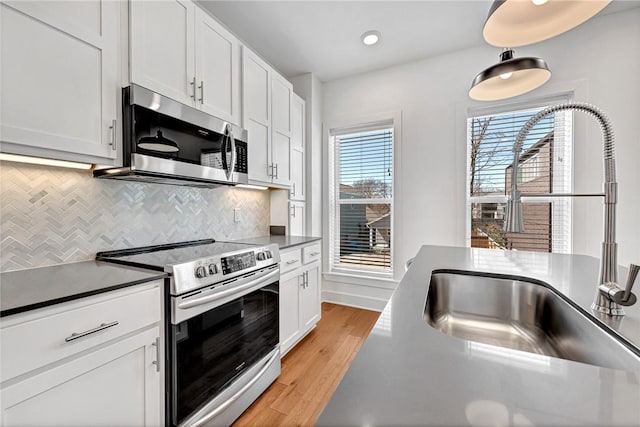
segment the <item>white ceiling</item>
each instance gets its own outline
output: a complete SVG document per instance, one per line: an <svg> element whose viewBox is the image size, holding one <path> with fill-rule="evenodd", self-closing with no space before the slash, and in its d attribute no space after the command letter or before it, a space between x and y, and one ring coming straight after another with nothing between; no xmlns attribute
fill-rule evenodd
<svg viewBox="0 0 640 427"><path fill-rule="evenodd" d="M491 4L490 0L461 1L455 0L425 1L233 1L202 0L198 2L209 10L232 31L283 74L292 77L311 71L323 82L351 75L412 61L483 44L482 27ZM640 1L614 1L601 13L611 13L640 6ZM376 30L382 33L380 42L374 46L364 46L359 37L367 30Z"/></svg>

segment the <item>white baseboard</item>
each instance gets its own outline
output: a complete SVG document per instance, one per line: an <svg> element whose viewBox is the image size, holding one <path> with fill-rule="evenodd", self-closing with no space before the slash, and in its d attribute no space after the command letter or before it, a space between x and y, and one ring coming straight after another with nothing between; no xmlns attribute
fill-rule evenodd
<svg viewBox="0 0 640 427"><path fill-rule="evenodd" d="M364 295L357 295L333 291L322 290L322 301L332 303L370 310L381 312L387 304L388 300Z"/></svg>

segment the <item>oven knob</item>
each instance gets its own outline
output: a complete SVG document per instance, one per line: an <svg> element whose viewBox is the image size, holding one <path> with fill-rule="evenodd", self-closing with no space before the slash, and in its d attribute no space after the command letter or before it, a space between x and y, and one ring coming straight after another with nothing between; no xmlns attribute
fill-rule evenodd
<svg viewBox="0 0 640 427"><path fill-rule="evenodd" d="M266 255L265 252L261 252L257 253L257 260L260 261L264 261L266 259Z"/></svg>
<svg viewBox="0 0 640 427"><path fill-rule="evenodd" d="M272 259L273 257L271 251L266 251L265 254L266 254L266 258L268 259Z"/></svg>
<svg viewBox="0 0 640 427"><path fill-rule="evenodd" d="M198 278L203 278L207 276L206 270L204 266L200 266L196 268L195 272L195 276Z"/></svg>
<svg viewBox="0 0 640 427"><path fill-rule="evenodd" d="M212 275L217 274L219 271L218 266L214 263L210 264L209 263L208 270L209 274Z"/></svg>

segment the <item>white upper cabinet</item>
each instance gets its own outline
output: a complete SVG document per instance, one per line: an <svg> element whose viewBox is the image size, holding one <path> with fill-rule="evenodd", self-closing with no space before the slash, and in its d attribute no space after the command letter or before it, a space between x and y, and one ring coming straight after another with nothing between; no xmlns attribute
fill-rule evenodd
<svg viewBox="0 0 640 427"><path fill-rule="evenodd" d="M131 81L173 99L193 106L195 97L194 21L196 6L190 1L184 0L151 1L131 0L130 5L130 65Z"/></svg>
<svg viewBox="0 0 640 427"><path fill-rule="evenodd" d="M269 66L250 50L243 46L242 50L243 100L243 126L248 132L248 155L249 159L248 168L249 179L264 182L271 182L272 178L271 133L271 70Z"/></svg>
<svg viewBox="0 0 640 427"><path fill-rule="evenodd" d="M240 103L239 84L240 79L239 54L240 42L213 18L189 0L146 1L142 0L131 0L130 5L130 50L131 81L142 86L190 106L198 108L229 122L236 124L240 123Z"/></svg>
<svg viewBox="0 0 640 427"><path fill-rule="evenodd" d="M305 224L305 202L289 201L289 235L300 236L306 235Z"/></svg>
<svg viewBox="0 0 640 427"><path fill-rule="evenodd" d="M240 123L239 93L240 59L240 44L238 40L215 20L203 11L197 7L195 17L196 21L195 36L196 83L197 87L196 98L198 106L203 110L222 119L236 124Z"/></svg>
<svg viewBox="0 0 640 427"><path fill-rule="evenodd" d="M304 201L306 196L305 185L305 101L294 93L292 99L291 130L291 151L290 158L291 182L290 199L295 200Z"/></svg>
<svg viewBox="0 0 640 427"><path fill-rule="evenodd" d="M291 184L291 106L293 91L292 84L274 72L272 75L272 152L274 167L273 182L278 184L287 186Z"/></svg>
<svg viewBox="0 0 640 427"><path fill-rule="evenodd" d="M59 159L112 164L117 155L117 129L119 85L120 3L108 1L60 2L56 1L4 1L0 4L1 20L0 72L1 76L1 119L2 151L7 152Z"/></svg>
<svg viewBox="0 0 640 427"><path fill-rule="evenodd" d="M273 116L272 121L273 131L286 136L291 136L291 106L293 90L292 84L279 75L274 72L272 75L272 112Z"/></svg>
<svg viewBox="0 0 640 427"><path fill-rule="evenodd" d="M291 83L282 77L265 62L249 49L243 45L242 52L242 59L243 127L248 130L249 148L249 180L259 184L274 184L280 188L292 186L292 171L291 167L292 111L293 89Z"/></svg>

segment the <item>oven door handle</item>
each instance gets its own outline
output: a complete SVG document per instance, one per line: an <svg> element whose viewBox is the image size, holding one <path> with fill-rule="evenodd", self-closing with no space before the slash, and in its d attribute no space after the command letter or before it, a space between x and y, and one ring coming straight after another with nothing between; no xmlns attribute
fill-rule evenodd
<svg viewBox="0 0 640 427"><path fill-rule="evenodd" d="M273 355L269 359L250 381L223 403L218 406L212 411L202 418L198 420L189 427L198 427L203 425L218 415L236 401L260 379L276 360L280 359L280 351L274 351Z"/></svg>
<svg viewBox="0 0 640 427"><path fill-rule="evenodd" d="M187 309L221 299L241 292L256 286L274 277L279 276L281 270L277 269L267 274L259 277L244 284L228 290L218 292L198 298L188 300L179 303L177 307L180 309Z"/></svg>

